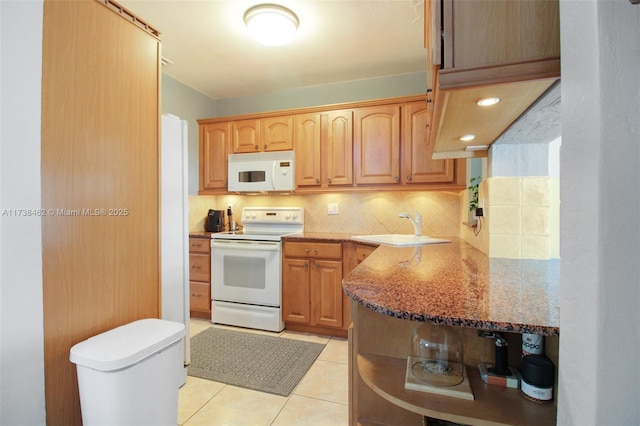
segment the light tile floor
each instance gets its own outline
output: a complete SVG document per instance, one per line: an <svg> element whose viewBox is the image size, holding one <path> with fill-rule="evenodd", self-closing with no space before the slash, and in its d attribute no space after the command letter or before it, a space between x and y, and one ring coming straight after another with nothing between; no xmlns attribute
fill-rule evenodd
<svg viewBox="0 0 640 426"><path fill-rule="evenodd" d="M237 329L242 331L260 333L288 338L325 343L326 347L289 397L284 397L188 376L186 383L179 392L178 424L186 426L206 425L247 426L348 426L348 349L347 340L333 337L320 336L286 331L274 333L243 329ZM190 324L190 335L192 336L209 327L234 328L225 326L213 325L209 320L192 318Z"/></svg>

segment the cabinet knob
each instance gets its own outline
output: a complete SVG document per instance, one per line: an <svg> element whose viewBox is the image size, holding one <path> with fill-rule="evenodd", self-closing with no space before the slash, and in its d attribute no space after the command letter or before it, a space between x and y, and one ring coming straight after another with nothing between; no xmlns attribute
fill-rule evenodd
<svg viewBox="0 0 640 426"><path fill-rule="evenodd" d="M254 147L254 148L257 152L259 150L259 146L256 144Z"/></svg>
<svg viewBox="0 0 640 426"><path fill-rule="evenodd" d="M332 179L330 178L327 179L328 184L331 184L332 183Z"/></svg>
<svg viewBox="0 0 640 426"><path fill-rule="evenodd" d="M319 184L320 183L320 179L316 178L315 181L316 184Z"/></svg>
<svg viewBox="0 0 640 426"><path fill-rule="evenodd" d="M406 178L407 181L411 181L412 179L411 175L408 175Z"/></svg>
<svg viewBox="0 0 640 426"><path fill-rule="evenodd" d="M199 265L194 265L193 264L192 269L198 270L196 269L201 269L201 266Z"/></svg>
<svg viewBox="0 0 640 426"><path fill-rule="evenodd" d="M264 148L263 146L264 150L267 150L267 144L264 144Z"/></svg>
<svg viewBox="0 0 640 426"><path fill-rule="evenodd" d="M399 180L399 176L395 176L394 179L397 183Z"/></svg>

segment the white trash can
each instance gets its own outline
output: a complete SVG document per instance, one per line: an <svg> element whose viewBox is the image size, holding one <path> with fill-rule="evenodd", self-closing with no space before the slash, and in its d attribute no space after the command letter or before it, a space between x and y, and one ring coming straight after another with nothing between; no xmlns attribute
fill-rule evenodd
<svg viewBox="0 0 640 426"><path fill-rule="evenodd" d="M181 377L184 367L182 342L185 331L185 324L159 319L143 319L116 328L90 338L73 346L70 351L70 361L76 364L83 425L168 425L175 426L177 422L178 390L181 384Z"/></svg>

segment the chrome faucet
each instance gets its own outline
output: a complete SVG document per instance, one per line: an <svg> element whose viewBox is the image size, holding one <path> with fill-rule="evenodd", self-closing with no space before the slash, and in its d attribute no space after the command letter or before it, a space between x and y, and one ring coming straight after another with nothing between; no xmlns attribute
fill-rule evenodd
<svg viewBox="0 0 640 426"><path fill-rule="evenodd" d="M408 213L402 213L398 216L401 218L406 218L410 219L413 224L414 228L414 233L417 237L422 235L422 219L420 214L416 210L415 213L415 219Z"/></svg>

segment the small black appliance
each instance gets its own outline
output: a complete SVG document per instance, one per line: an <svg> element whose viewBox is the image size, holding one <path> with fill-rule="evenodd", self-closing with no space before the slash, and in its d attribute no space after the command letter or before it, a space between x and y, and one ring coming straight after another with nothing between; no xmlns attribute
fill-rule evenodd
<svg viewBox="0 0 640 426"><path fill-rule="evenodd" d="M224 210L216 210L210 209L206 218L205 223L205 232L213 232L215 233L224 231L225 227L225 214Z"/></svg>

